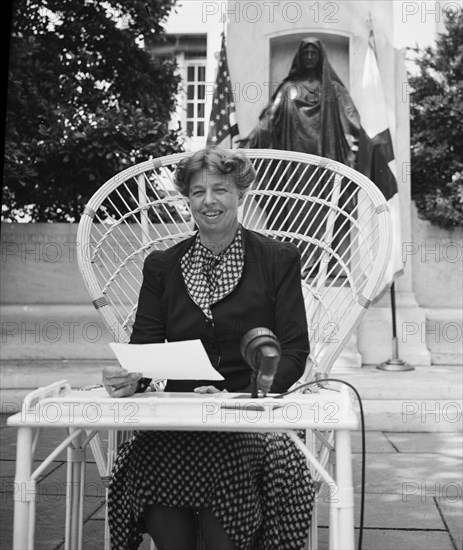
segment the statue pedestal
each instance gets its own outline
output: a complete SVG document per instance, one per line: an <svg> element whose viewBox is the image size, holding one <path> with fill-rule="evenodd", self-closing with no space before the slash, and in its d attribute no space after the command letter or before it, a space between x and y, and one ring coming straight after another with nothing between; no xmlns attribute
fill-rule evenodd
<svg viewBox="0 0 463 550"><path fill-rule="evenodd" d="M399 357L414 366L429 366L431 362L431 355L426 345L426 310L419 307L412 291L396 291L396 316ZM384 295L380 301L369 309L363 318L357 330L358 346L362 359L362 365L378 365L392 357L392 316L389 292Z"/></svg>
<svg viewBox="0 0 463 550"><path fill-rule="evenodd" d="M344 349L335 362L333 366L333 370L335 371L353 367L360 368L362 367L362 357L360 353L358 347L357 334L358 333L354 332L346 345Z"/></svg>

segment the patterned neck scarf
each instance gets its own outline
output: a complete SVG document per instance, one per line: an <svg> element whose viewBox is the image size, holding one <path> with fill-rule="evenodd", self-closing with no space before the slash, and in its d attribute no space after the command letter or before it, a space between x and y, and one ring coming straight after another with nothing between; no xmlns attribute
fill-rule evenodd
<svg viewBox="0 0 463 550"><path fill-rule="evenodd" d="M219 301L232 292L237 285L242 275L244 264L244 252L241 226L239 226L235 237L228 247L216 254L202 244L198 233L192 247L185 253L181 260L181 271L188 293L192 299L204 313L208 319L212 319L211 305Z"/></svg>

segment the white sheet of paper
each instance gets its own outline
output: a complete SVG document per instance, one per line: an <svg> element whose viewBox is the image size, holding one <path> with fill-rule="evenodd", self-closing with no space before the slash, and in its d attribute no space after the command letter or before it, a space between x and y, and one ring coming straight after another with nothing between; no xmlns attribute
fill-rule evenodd
<svg viewBox="0 0 463 550"><path fill-rule="evenodd" d="M200 340L198 340L150 344L109 343L121 366L129 372L141 372L143 376L157 380L165 379L224 380L223 376L214 369Z"/></svg>

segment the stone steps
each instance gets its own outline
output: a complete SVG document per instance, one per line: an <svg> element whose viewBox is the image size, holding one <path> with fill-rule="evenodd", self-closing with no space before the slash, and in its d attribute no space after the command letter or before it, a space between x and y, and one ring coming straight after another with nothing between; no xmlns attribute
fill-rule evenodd
<svg viewBox="0 0 463 550"><path fill-rule="evenodd" d="M334 368L330 376L350 382L358 391L362 399L365 415L366 430L406 432L457 432L462 430L462 372L460 367L454 366L433 366L419 367L412 371L397 372L383 371L370 366L360 369L344 368Z"/></svg>
<svg viewBox="0 0 463 550"><path fill-rule="evenodd" d="M4 305L0 307L0 312L2 320L2 348L1 357L2 361L29 360L34 362L38 360L112 359L113 355L108 345L113 340L111 335L98 313L92 305L79 304L41 305L34 305Z"/></svg>
<svg viewBox="0 0 463 550"><path fill-rule="evenodd" d="M108 359L80 360L51 360L46 360L7 360L2 361L0 373L0 400L2 413L11 413L19 411L21 402L28 393L38 388L63 379L68 380L72 387L80 387L101 383L101 372L104 366L115 364L115 360Z"/></svg>
<svg viewBox="0 0 463 550"><path fill-rule="evenodd" d="M91 304L14 304L0 306L2 322L2 360L41 359L63 360L68 359L112 359L112 353L107 344L112 341L112 336ZM420 323L407 322L398 335L400 352L406 340L416 338L425 343L430 355L430 362L434 365L461 365L463 361L462 335L463 331L463 314L461 309L433 309L425 309L425 315ZM361 367L362 357L359 352L359 348L365 347L365 328L362 324L359 334L353 335L337 363L344 367L351 366ZM383 351L377 355L378 361L371 361L372 365L391 357L392 351L391 339L387 339L374 345ZM372 325L375 339L382 329L369 318L363 324ZM382 314L389 319L390 313L387 308L373 308L376 316ZM414 359L404 357L410 361ZM366 339L371 340L371 335Z"/></svg>
<svg viewBox="0 0 463 550"><path fill-rule="evenodd" d="M362 399L366 421L366 429L370 431L423 432L456 432L462 430L462 402L461 397L462 373L460 368L453 366L433 366L429 367L418 367L413 371L395 373L381 371L373 367L355 368L340 367L333 369L331 376L347 381L356 387ZM2 412L18 412L22 400L27 393L37 388L62 379L68 380L74 388L100 383L101 379L101 371L104 366L114 364L113 359L72 359L70 360L37 360L32 363L28 360L11 360L3 361L0 380Z"/></svg>
<svg viewBox="0 0 463 550"><path fill-rule="evenodd" d="M463 343L463 311L460 309L434 309L426 309L426 325L419 330L424 331L426 344L431 353L432 363L435 365L462 365Z"/></svg>

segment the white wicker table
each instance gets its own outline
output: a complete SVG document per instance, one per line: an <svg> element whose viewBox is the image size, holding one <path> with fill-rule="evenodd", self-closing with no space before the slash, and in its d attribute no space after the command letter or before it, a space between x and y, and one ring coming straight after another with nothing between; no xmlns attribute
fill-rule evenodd
<svg viewBox="0 0 463 550"><path fill-rule="evenodd" d="M330 546L332 550L354 550L353 493L350 432L358 427L358 421L351 398L345 387L340 392L325 390L312 394L293 394L278 400L269 397L257 400L234 394L139 394L127 399L111 399L103 389L84 392L73 390L65 380L31 392L25 399L21 411L8 419L8 425L18 428L15 486L14 505L14 550L34 549L36 484L39 476L64 448L68 449L65 549L82 549L83 513L86 447L93 436L101 430L152 430L257 431L286 432L306 457L312 470L316 470L331 487L330 510ZM293 430L297 429L312 430L334 430L336 455L334 479L321 465ZM36 470L32 470L34 451L41 428L64 428L68 429L69 435L51 453Z"/></svg>

